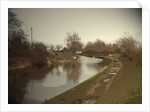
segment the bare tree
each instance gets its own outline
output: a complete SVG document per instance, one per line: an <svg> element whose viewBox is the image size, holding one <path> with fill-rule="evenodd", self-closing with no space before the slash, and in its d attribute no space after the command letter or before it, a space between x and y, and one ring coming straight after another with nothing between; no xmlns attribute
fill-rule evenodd
<svg viewBox="0 0 150 112"><path fill-rule="evenodd" d="M56 48L58 52L62 47L61 45L57 45Z"/></svg>
<svg viewBox="0 0 150 112"><path fill-rule="evenodd" d="M8 9L8 52L9 56L8 54L9 59L13 57L13 58L24 56L28 54L29 53L25 53L29 50L29 42L28 42L25 34L22 28L22 21L18 19L18 17L13 11L13 9Z"/></svg>
<svg viewBox="0 0 150 112"><path fill-rule="evenodd" d="M79 33L74 32L72 33L67 33L67 39L66 40L68 49L71 51L72 55L75 55L77 50L82 50L83 46L83 43L81 43L81 39L78 34Z"/></svg>
<svg viewBox="0 0 150 112"><path fill-rule="evenodd" d="M50 47L51 50L54 50L54 46L52 44Z"/></svg>
<svg viewBox="0 0 150 112"><path fill-rule="evenodd" d="M14 13L12 9L8 9L8 35L9 39L14 37L15 35L13 34L19 34L21 31L21 35L23 31L22 28L22 24L23 22L17 18L19 17Z"/></svg>
<svg viewBox="0 0 150 112"><path fill-rule="evenodd" d="M88 42L84 48L84 51L90 50L94 51L99 52L106 50L106 44L101 40L98 39L94 42Z"/></svg>
<svg viewBox="0 0 150 112"><path fill-rule="evenodd" d="M135 45L137 45L137 41L131 37L127 38L129 37L123 37L125 38L120 38L117 42L117 43L119 46L122 52L135 51L137 50L137 46Z"/></svg>

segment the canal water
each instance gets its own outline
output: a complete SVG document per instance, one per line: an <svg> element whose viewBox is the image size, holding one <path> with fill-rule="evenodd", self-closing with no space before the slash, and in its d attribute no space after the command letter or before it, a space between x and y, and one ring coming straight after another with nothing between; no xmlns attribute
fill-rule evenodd
<svg viewBox="0 0 150 112"><path fill-rule="evenodd" d="M79 58L75 61L71 63L69 62L65 64L57 65L59 66L49 67L45 66L41 68L34 67L32 68L26 68L25 70L9 71L9 103L13 103L34 104L42 103L46 100L44 99L50 99L64 92L73 87L86 80L97 73L101 71L103 68L96 63L100 63L102 60L102 59L86 57L84 56L79 56Z"/></svg>

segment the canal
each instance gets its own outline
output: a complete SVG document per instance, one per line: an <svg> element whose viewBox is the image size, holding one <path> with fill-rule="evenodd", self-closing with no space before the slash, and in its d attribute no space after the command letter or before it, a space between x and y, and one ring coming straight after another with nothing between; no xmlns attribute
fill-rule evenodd
<svg viewBox="0 0 150 112"><path fill-rule="evenodd" d="M9 71L8 83L9 87L8 98L9 96L9 103L17 103L30 104L34 104L43 103L46 99L50 99L60 94L77 85L86 80L97 73L104 69L104 68L98 65L98 63L102 62L102 59L86 57L84 56L78 56L80 57L76 60L63 64L55 66L47 67L49 66L40 67L42 68L36 67L29 67L24 69L16 70Z"/></svg>

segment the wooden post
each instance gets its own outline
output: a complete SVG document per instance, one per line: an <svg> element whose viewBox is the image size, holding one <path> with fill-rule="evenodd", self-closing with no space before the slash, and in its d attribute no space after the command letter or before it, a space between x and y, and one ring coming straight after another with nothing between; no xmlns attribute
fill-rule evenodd
<svg viewBox="0 0 150 112"><path fill-rule="evenodd" d="M33 37L32 26L31 29L31 46L33 43Z"/></svg>

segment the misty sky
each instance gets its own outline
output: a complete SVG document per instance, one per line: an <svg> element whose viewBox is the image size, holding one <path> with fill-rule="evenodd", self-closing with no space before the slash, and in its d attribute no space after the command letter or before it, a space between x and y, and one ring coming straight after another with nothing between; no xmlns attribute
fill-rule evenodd
<svg viewBox="0 0 150 112"><path fill-rule="evenodd" d="M120 38L123 33L125 32L129 32L133 34L137 38L135 39L141 40L142 36L142 11L143 10L134 8L132 9L116 9L108 8L110 9L96 8L87 8L89 9L83 8L76 9L64 8L56 8L58 9L51 8L47 8L39 9L41 8L33 9L23 8L19 8L17 9L13 9L13 12L17 14L19 19L23 21L23 28L26 34L28 34L30 39L30 29L32 26L33 30L33 36L34 40L38 41L43 42L46 44L51 44L56 45L60 44L64 46L65 44L64 40L65 40L67 31L68 32L72 32L74 31L78 33L81 38L81 40L84 44L90 41L94 42L97 39L103 40L105 42L115 42L116 39Z"/></svg>

